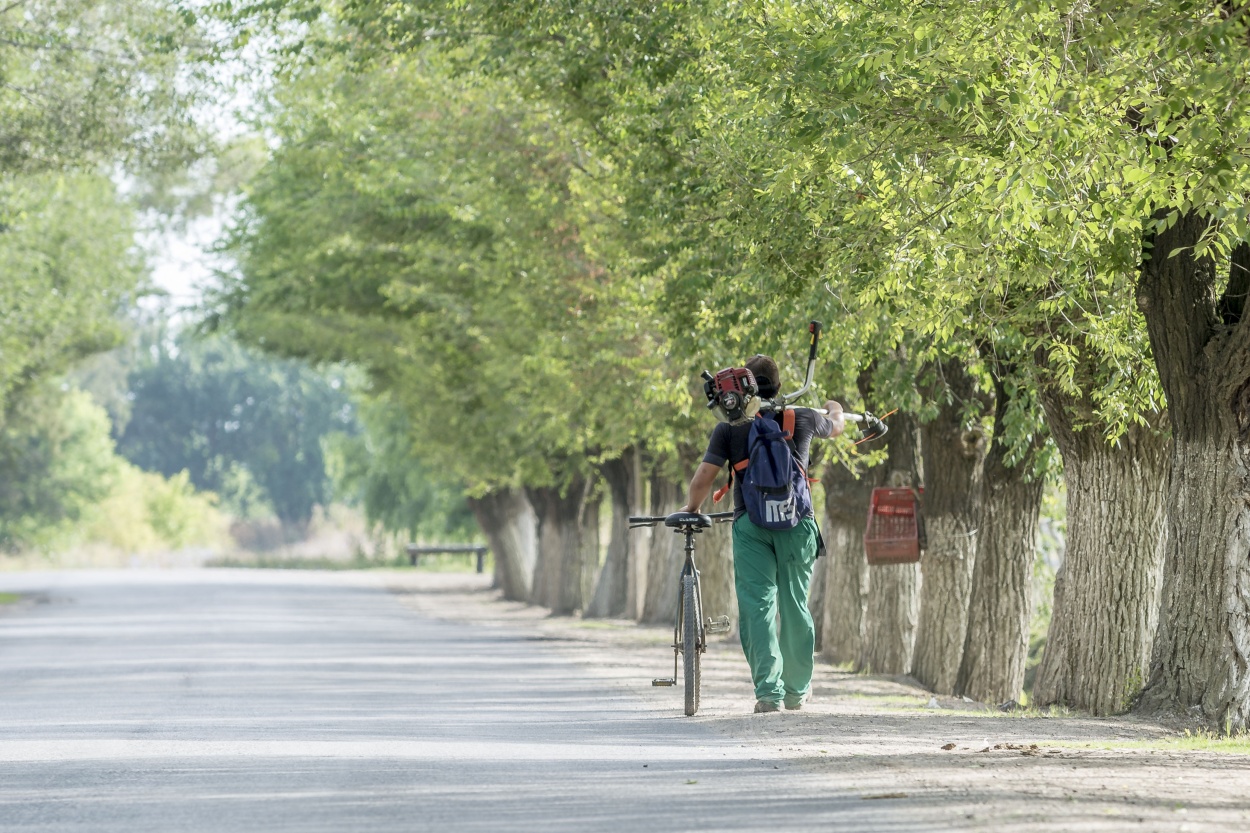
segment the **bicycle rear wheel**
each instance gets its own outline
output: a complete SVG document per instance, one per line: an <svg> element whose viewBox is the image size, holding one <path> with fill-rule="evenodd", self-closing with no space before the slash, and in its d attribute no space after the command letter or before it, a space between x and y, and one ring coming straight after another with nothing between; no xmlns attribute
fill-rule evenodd
<svg viewBox="0 0 1250 833"><path fill-rule="evenodd" d="M681 646L683 657L683 664L685 703L685 716L692 716L697 712L699 705L700 683L700 649L699 630L701 619L701 609L698 591L697 578L693 575L683 575L682 580L682 633Z"/></svg>

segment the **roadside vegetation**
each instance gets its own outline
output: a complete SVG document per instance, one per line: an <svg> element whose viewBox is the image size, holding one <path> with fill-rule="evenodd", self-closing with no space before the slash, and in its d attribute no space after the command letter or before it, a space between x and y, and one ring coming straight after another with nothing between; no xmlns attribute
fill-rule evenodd
<svg viewBox="0 0 1250 833"><path fill-rule="evenodd" d="M1250 63L1250 29L1242 0L1230 3L665 3L253 2L228 0L197 10L151 0L124 5L31 1L0 10L0 432L0 544L12 551L107 539L120 550L231 539L293 546L341 504L357 507L370 540L408 540L488 540L504 596L565 614L663 623L673 616L674 536L630 534L625 518L675 508L711 427L696 377L763 351L799 376L810 318L828 325L817 387L853 410L896 411L882 448L837 442L818 461L827 552L813 598L827 661L916 680L934 692L1002 706L1179 715L1226 733L1250 729L1246 444L1250 422L1250 100L1240 90ZM220 281L180 329L134 312L149 287L133 235L146 216L194 211L206 193L226 215ZM879 486L922 488L928 548L920 563L868 568L861 545L869 493ZM220 141L201 116L239 69L265 81L244 138ZM708 558L703 583L708 612L735 614L731 563ZM84 377L84 358L106 354L115 375Z"/></svg>

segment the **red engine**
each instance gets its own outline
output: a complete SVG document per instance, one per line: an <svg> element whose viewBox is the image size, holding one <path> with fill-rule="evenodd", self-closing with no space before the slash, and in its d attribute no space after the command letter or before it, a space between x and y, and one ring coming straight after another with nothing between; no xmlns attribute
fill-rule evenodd
<svg viewBox="0 0 1250 833"><path fill-rule="evenodd" d="M734 423L747 419L749 415L746 411L748 403L758 392L758 385L752 372L744 367L725 368L713 376L705 371L703 372L705 394L708 398L708 408L717 411L724 420Z"/></svg>

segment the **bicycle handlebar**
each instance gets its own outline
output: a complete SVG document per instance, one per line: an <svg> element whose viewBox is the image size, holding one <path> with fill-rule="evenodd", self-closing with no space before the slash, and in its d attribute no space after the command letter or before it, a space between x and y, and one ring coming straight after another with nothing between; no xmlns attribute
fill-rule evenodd
<svg viewBox="0 0 1250 833"><path fill-rule="evenodd" d="M629 516L628 521L631 525L644 526L649 526L667 521L668 516ZM720 513L702 513L715 522L723 522L733 519L734 512L722 512Z"/></svg>

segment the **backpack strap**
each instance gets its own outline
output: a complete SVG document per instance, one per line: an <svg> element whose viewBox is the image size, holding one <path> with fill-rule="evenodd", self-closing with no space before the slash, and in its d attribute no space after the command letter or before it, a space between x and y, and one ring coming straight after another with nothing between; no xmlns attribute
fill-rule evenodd
<svg viewBox="0 0 1250 833"><path fill-rule="evenodd" d="M714 502L720 502L733 486L735 472L740 472L746 469L749 464L749 458L732 465L731 468L728 481L719 489L714 493L713 498Z"/></svg>
<svg viewBox="0 0 1250 833"><path fill-rule="evenodd" d="M782 427L787 443L791 445L792 452L795 452L795 463L803 474L809 484L819 482L818 479L808 477L805 469L797 458L797 449L794 443L794 437L796 414L795 410L788 408L783 411L782 418Z"/></svg>
<svg viewBox="0 0 1250 833"><path fill-rule="evenodd" d="M713 497L714 503L719 503L724 497L733 487L735 472L741 472L745 470L749 464L749 457L736 463L730 463L729 478L724 486L714 492ZM759 419L763 415L757 415L754 419Z"/></svg>

